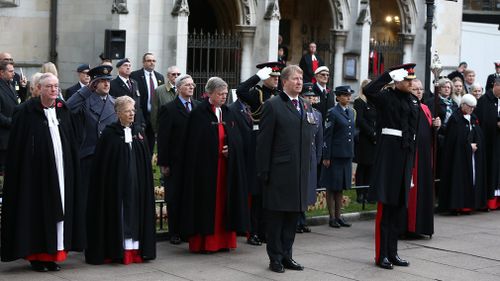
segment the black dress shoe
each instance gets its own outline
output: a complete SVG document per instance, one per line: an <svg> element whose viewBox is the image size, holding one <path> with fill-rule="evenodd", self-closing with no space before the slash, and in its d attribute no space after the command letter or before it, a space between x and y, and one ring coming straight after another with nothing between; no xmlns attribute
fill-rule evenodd
<svg viewBox="0 0 500 281"><path fill-rule="evenodd" d="M272 271L278 273L284 273L285 271L284 267L282 263L278 261L270 261L269 268Z"/></svg>
<svg viewBox="0 0 500 281"><path fill-rule="evenodd" d="M303 232L306 233L310 233L311 231L311 230L307 225L303 225L302 228Z"/></svg>
<svg viewBox="0 0 500 281"><path fill-rule="evenodd" d="M387 257L382 258L382 256L377 264L380 267L386 269L393 269L393 265L389 260Z"/></svg>
<svg viewBox="0 0 500 281"><path fill-rule="evenodd" d="M257 235L250 235L248 239L247 238L247 243L254 246L258 246L262 245L262 243L258 237Z"/></svg>
<svg viewBox="0 0 500 281"><path fill-rule="evenodd" d="M340 228L340 224L336 221L338 220L333 219L335 220L330 220L329 222L329 226L335 228Z"/></svg>
<svg viewBox="0 0 500 281"><path fill-rule="evenodd" d="M44 263L40 261L30 261L31 266L32 270L39 272L47 272L48 270Z"/></svg>
<svg viewBox="0 0 500 281"><path fill-rule="evenodd" d="M304 268L304 267L295 261L291 258L287 259L283 259L282 263L284 267L284 268L292 270L302 271Z"/></svg>
<svg viewBox="0 0 500 281"><path fill-rule="evenodd" d="M181 238L177 235L172 235L170 238L170 243L176 245L181 244L182 242Z"/></svg>
<svg viewBox="0 0 500 281"><path fill-rule="evenodd" d="M57 264L54 262L45 262L45 267L50 271L60 271L61 269L61 267Z"/></svg>
<svg viewBox="0 0 500 281"><path fill-rule="evenodd" d="M409 266L409 261L402 259L397 255L396 255L393 257L389 258L389 260L393 265L400 266Z"/></svg>
<svg viewBox="0 0 500 281"><path fill-rule="evenodd" d="M345 227L351 227L351 224L346 222L344 219L340 218L336 219L337 222L340 226Z"/></svg>
<svg viewBox="0 0 500 281"><path fill-rule="evenodd" d="M304 232L302 226L296 226L296 233L303 233Z"/></svg>

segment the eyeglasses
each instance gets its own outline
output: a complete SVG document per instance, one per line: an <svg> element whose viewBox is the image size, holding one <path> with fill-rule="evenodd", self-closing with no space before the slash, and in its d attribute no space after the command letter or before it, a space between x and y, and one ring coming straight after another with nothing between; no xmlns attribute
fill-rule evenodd
<svg viewBox="0 0 500 281"><path fill-rule="evenodd" d="M182 74L180 73L169 73L170 75L175 76L179 76Z"/></svg>
<svg viewBox="0 0 500 281"><path fill-rule="evenodd" d="M14 61L13 58L4 58L3 61L9 62L13 62Z"/></svg>
<svg viewBox="0 0 500 281"><path fill-rule="evenodd" d="M51 88L58 89L59 87L59 85L55 84L57 85L48 84L50 85L44 85L45 88Z"/></svg>
<svg viewBox="0 0 500 281"><path fill-rule="evenodd" d="M329 74L327 73L322 73L318 75L325 77L329 77Z"/></svg>

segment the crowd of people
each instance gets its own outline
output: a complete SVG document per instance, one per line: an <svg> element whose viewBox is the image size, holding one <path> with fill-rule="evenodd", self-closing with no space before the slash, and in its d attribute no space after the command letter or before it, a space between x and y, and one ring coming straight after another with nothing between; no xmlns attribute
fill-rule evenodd
<svg viewBox="0 0 500 281"><path fill-rule="evenodd" d="M84 251L87 264L138 263L156 258L155 233L156 229L152 155L157 148L157 161L165 188L170 244L188 243L189 252L206 254L237 248L237 235L246 235L247 244L258 246L266 244L270 270L280 273L288 270L304 270L303 266L292 258L295 233L311 232L304 215L309 205L315 205L317 188L325 188L330 228L351 227L342 215L343 191L352 188L353 163L357 163L355 174L357 201L361 203L378 203L375 227L375 263L385 269L410 265L396 252L399 234L433 236L434 230L435 193L440 210L457 214L500 208L500 63L495 63L495 73L488 78L485 94L465 62L456 71L436 82L435 93L424 93L422 83L415 75L415 64L396 65L374 80L362 81L356 100L350 85L328 88L330 70L316 53L316 45L311 43L299 66L278 61L259 64L257 73L236 87L237 101L227 104L229 86L222 78L212 77L207 81L203 98L194 100L195 83L189 74L184 74L175 66L170 66L165 77L155 69L156 61L154 54L146 52L142 58L143 67L133 72L131 61L127 58L116 61L117 77L112 76L113 65L107 59L95 67L85 64L77 66L78 82L64 92L60 90L57 68L49 62L29 80L15 72L13 59L9 53L0 53L0 167L4 176L1 227L1 261L28 260L35 271L44 272L61 270L58 263L66 259L68 251Z"/></svg>

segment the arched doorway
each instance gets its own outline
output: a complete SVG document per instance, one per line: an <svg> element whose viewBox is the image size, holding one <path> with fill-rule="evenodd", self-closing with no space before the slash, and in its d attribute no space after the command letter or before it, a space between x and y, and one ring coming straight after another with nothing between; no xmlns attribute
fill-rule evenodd
<svg viewBox="0 0 500 281"><path fill-rule="evenodd" d="M195 95L198 97L203 93L206 82L210 77L215 76L220 77L226 81L230 88L235 88L239 82L241 58L241 41L239 35L235 33L235 27L240 21L239 9L236 1L212 0L189 0L190 12L188 23L188 46L187 73L191 75L197 86Z"/></svg>
<svg viewBox="0 0 500 281"><path fill-rule="evenodd" d="M402 33L402 18L397 0L372 0L370 3L370 9L372 22L370 36L370 59L369 76L373 78L381 74L388 67L402 63L403 55L403 46L400 34Z"/></svg>

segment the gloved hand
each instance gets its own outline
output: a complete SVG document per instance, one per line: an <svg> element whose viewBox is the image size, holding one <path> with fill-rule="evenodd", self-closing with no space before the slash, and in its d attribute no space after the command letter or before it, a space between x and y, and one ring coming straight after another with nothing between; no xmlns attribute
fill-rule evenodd
<svg viewBox="0 0 500 281"><path fill-rule="evenodd" d="M407 70L401 68L401 69L394 70L390 72L389 73L392 79L397 82L403 81L404 79L408 74Z"/></svg>
<svg viewBox="0 0 500 281"><path fill-rule="evenodd" d="M261 69L255 74L262 80L265 80L269 78L270 76L271 71L272 73L272 68L270 67L265 67Z"/></svg>

